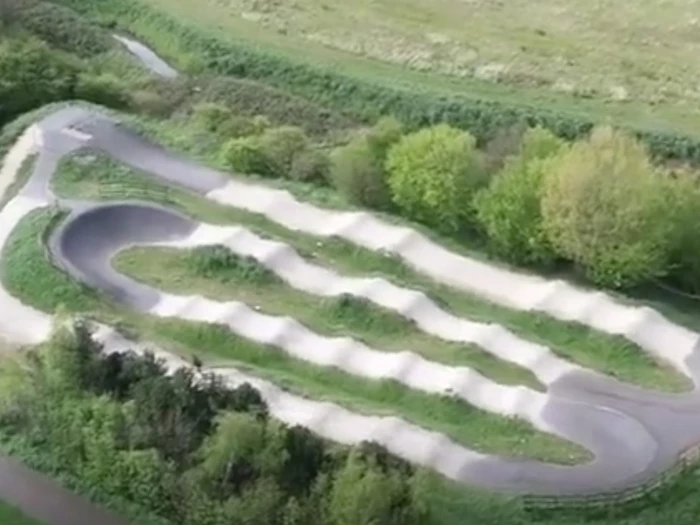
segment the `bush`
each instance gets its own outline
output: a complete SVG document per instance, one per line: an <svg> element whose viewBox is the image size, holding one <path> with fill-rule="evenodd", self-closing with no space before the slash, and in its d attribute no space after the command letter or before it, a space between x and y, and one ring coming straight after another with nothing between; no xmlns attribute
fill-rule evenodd
<svg viewBox="0 0 700 525"><path fill-rule="evenodd" d="M406 136L390 149L387 158L388 180L393 200L405 215L411 218L450 232L458 231L472 216L472 199L476 190L485 183L481 159L474 139L469 133L441 124Z"/></svg>
<svg viewBox="0 0 700 525"><path fill-rule="evenodd" d="M491 248L498 254L511 262L527 264L548 264L554 257L554 253L544 230L541 212L541 200L543 177L547 169L547 161L564 147L564 142L546 130L539 127L526 132L523 136L519 152L493 180L488 188L480 191L475 200L477 219L488 237Z"/></svg>
<svg viewBox="0 0 700 525"><path fill-rule="evenodd" d="M0 383L6 387L0 409L3 436L11 438L10 450L21 450L37 467L110 506L138 513L133 522L222 525L236 523L268 525L351 525L375 523L385 525L430 525L414 467L391 456L381 447L365 443L360 451L332 445L302 427L289 427L268 417L267 407L260 393L247 383L231 390L222 379L207 374L196 378L191 370L181 369L166 374L166 366L151 354L139 355L131 352L104 354L83 323L73 329L63 328L42 348L0 368Z"/></svg>
<svg viewBox="0 0 700 525"><path fill-rule="evenodd" d="M289 177L294 180L305 182L325 183L328 181L330 170L330 161L326 153L318 149L309 147L295 156L290 169Z"/></svg>
<svg viewBox="0 0 700 525"><path fill-rule="evenodd" d="M37 2L28 9L22 10L19 22L23 28L54 47L84 57L95 55L108 51L112 45L111 40L107 33L88 22L71 9L52 3L42 1Z"/></svg>
<svg viewBox="0 0 700 525"><path fill-rule="evenodd" d="M379 120L375 126L367 133L354 138L347 145L337 149L332 156L331 178L337 190L350 202L376 209L385 210L389 208L391 203L391 198L386 175L385 162L388 149L400 139L402 132L402 125L396 120L388 116Z"/></svg>
<svg viewBox="0 0 700 525"><path fill-rule="evenodd" d="M52 51L43 43L35 41L12 41L4 45L0 44L0 110L0 124L20 114L51 102L72 98L80 69L80 65L62 54Z"/></svg>
<svg viewBox="0 0 700 525"><path fill-rule="evenodd" d="M81 75L78 80L75 90L76 98L117 109L124 109L132 106L131 99L125 86L115 76L105 73L98 76L90 75Z"/></svg>
<svg viewBox="0 0 700 525"><path fill-rule="evenodd" d="M274 177L278 174L276 166L270 163L267 157L256 142L247 137L240 139L232 139L224 144L221 155L224 163L237 172L248 174L255 174Z"/></svg>
<svg viewBox="0 0 700 525"><path fill-rule="evenodd" d="M303 130L299 127L283 126L284 127L273 128L266 131L254 139L255 143L259 149L267 158L277 176L288 176L295 156L308 150L310 146L307 138Z"/></svg>
<svg viewBox="0 0 700 525"><path fill-rule="evenodd" d="M589 278L597 284L614 287L630 286L664 274L667 269L673 222L666 208L666 196L663 181L651 164L646 149L627 134L607 128L597 128L588 140L578 143L555 159L550 165L545 180L542 204L542 211L546 232L558 253L581 266Z"/></svg>
<svg viewBox="0 0 700 525"><path fill-rule="evenodd" d="M131 97L131 107L133 111L150 116L159 117L166 117L170 112L172 108L168 104L157 92L147 89L140 89L132 92Z"/></svg>
<svg viewBox="0 0 700 525"><path fill-rule="evenodd" d="M219 135L224 138L241 138L256 134L257 132L257 128L251 120L245 117L237 116L232 116L221 123L217 130Z"/></svg>
<svg viewBox="0 0 700 525"><path fill-rule="evenodd" d="M203 102L195 105L192 110L194 121L208 131L213 132L218 132L223 123L233 116L232 110L224 105L208 102Z"/></svg>
<svg viewBox="0 0 700 525"><path fill-rule="evenodd" d="M674 235L671 249L669 278L674 285L689 293L696 294L700 293L700 220L700 186L697 174L687 170L682 170L678 172L670 172L666 174L667 178L668 201L667 212L673 216L674 226Z"/></svg>

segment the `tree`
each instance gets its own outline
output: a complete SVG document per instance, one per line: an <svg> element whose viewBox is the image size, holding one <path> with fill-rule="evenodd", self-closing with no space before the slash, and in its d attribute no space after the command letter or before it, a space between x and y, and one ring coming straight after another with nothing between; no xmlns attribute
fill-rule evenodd
<svg viewBox="0 0 700 525"><path fill-rule="evenodd" d="M19 0L0 0L0 28L7 28L11 26L16 22L20 15L20 5Z"/></svg>
<svg viewBox="0 0 700 525"><path fill-rule="evenodd" d="M395 471L385 473L376 465L364 462L356 452L351 452L344 466L336 473L329 497L328 511L330 524L338 525L417 525L425 523L425 517L412 500L412 486L409 478L405 478Z"/></svg>
<svg viewBox="0 0 700 525"><path fill-rule="evenodd" d="M441 124L430 128L426 128L403 138L389 150L387 159L388 181L393 200L406 216L449 232L457 231L472 218L472 198L477 189L485 183L480 154L477 150L475 140L469 133Z"/></svg>
<svg viewBox="0 0 700 525"><path fill-rule="evenodd" d="M307 151L310 147L309 141L302 129L298 127L286 126L268 129L260 135L254 138L254 142L258 148L265 156L272 167L273 172L275 176L288 177L295 157L301 153Z"/></svg>
<svg viewBox="0 0 700 525"><path fill-rule="evenodd" d="M608 127L595 129L589 139L578 143L558 157L549 165L545 180L542 202L542 214L547 235L559 254L573 261L584 269L587 276L597 284L614 287L630 286L664 274L667 268L673 223L666 207L666 195L661 177L651 164L646 150L632 137Z"/></svg>
<svg viewBox="0 0 700 525"><path fill-rule="evenodd" d="M681 170L666 173L665 178L667 185L668 199L667 212L673 216L674 233L670 251L670 265L669 278L672 283L688 293L696 294L700 293L700 222L698 218L700 214L700 182L695 172L688 170Z"/></svg>
<svg viewBox="0 0 700 525"><path fill-rule="evenodd" d="M548 264L555 256L543 226L540 201L542 192L543 177L547 169L547 162L564 147L564 141L542 128L533 128L524 134L518 154L507 162L506 166L491 182L489 187L479 192L475 200L477 220L486 232L490 245L495 252L511 262L527 264Z"/></svg>
<svg viewBox="0 0 700 525"><path fill-rule="evenodd" d="M379 120L373 128L366 133L356 137L346 145L336 150L331 157L331 180L336 188L349 202L375 209L386 210L391 204L390 192L386 178L385 162L388 149L400 139L402 132L402 126L397 120L388 117Z"/></svg>
<svg viewBox="0 0 700 525"><path fill-rule="evenodd" d="M0 123L22 113L51 102L72 98L80 68L77 63L68 60L61 54L52 51L43 43L36 41L12 41L8 44L0 45Z"/></svg>

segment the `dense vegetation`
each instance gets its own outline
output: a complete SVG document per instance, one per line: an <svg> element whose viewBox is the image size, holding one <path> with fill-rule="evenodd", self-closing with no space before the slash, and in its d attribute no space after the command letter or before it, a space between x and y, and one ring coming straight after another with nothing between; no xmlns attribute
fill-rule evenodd
<svg viewBox="0 0 700 525"><path fill-rule="evenodd" d="M133 511L144 522L201 525L229 524L270 525L352 525L377 523L403 525L431 523L419 493L420 480L411 466L395 458L375 444L368 443L354 449L332 446L301 427L287 427L269 418L266 404L257 391L247 384L230 389L219 378L182 368L167 376L165 366L150 354L104 354L83 322L59 329L50 344L18 361L5 361L0 371L3 394L0 409L0 428L6 447L22 450L32 463L63 478L102 501Z"/></svg>

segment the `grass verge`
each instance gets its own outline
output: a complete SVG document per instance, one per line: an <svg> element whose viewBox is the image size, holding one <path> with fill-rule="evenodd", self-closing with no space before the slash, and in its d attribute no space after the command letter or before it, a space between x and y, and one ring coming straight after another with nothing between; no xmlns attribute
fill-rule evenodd
<svg viewBox="0 0 700 525"><path fill-rule="evenodd" d="M413 391L394 382L365 380L337 370L315 366L292 358L279 351L238 337L223 327L168 319L157 319L123 310L72 280L52 266L46 257L43 238L61 216L44 208L24 218L8 239L0 263L2 280L8 292L29 305L50 312L63 307L69 311L87 313L106 323L121 322L154 342L167 342L167 347L189 355L196 353L207 359L216 358L269 379L295 393L338 403L356 411L377 414L397 414L418 425L444 433L460 443L485 452L505 454L513 457L532 458L568 464L579 462L590 458L589 452L576 445L536 430L522 420L497 416L480 410L458 399Z"/></svg>
<svg viewBox="0 0 700 525"><path fill-rule="evenodd" d="M547 345L556 353L586 367L598 370L618 379L650 388L675 392L687 390L690 386L689 380L667 364L656 360L622 337L601 333L579 324L559 321L542 314L512 310L438 283L412 270L398 259L358 247L340 239L324 240L298 232L292 232L260 215L216 204L196 195L163 185L105 157L99 155L90 157L90 163L70 156L62 162L53 179L54 188L58 195L102 200L119 199L144 199L167 205L185 212L203 221L218 224L237 223L245 226L263 237L271 237L294 246L304 257L329 266L349 275L377 275L411 288L423 291L438 303L457 315L477 321L497 323L530 340Z"/></svg>

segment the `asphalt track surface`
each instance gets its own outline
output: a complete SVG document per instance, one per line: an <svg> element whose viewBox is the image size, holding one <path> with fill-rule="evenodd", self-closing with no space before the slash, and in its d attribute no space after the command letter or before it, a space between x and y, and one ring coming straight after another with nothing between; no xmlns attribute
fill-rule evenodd
<svg viewBox="0 0 700 525"><path fill-rule="evenodd" d="M103 115L76 106L56 112L28 130L2 166L6 176L12 176L12 167L32 152L39 155L31 179L0 213L0 247L20 219L33 210L56 204L71 212L49 240L49 248L56 264L78 280L103 291L129 307L148 314L223 323L253 339L270 343L299 358L363 374L359 362L380 357L370 348L361 360L353 359L358 348L346 345L336 361L320 363L313 347L305 353L292 343L300 335L294 323L252 313L242 304L208 302L200 297L175 297L116 273L109 262L118 251L134 245L186 246L222 243L235 250L247 250L293 285L304 288L293 269L294 254L288 246L266 255L254 251L260 241L214 230L174 211L145 202L102 203L58 200L51 192L49 181L61 157L83 148L101 151L155 179L226 204L256 211L290 228L325 236L338 235L363 246L391 251L430 276L517 309L542 310L557 318L573 319L603 331L622 334L688 375L696 385L700 376L697 347L698 334L674 325L652 310L623 306L604 294L580 290L561 281L552 282L479 263L449 252L410 230L389 225L366 213L347 213L325 210L299 202L285 192L254 186L171 153L147 141ZM490 339L497 335L502 346L481 341L483 348L518 363L521 349L533 358L524 363L548 386L545 395L522 387L505 387L488 383L462 369L454 371L454 381L445 386L475 404L502 413L520 415L537 427L581 444L593 452L596 459L585 465L565 466L486 455L465 448L434 432L425 431L398 418L361 416L329 403L322 403L290 395L271 384L229 368L215 370L233 384L249 381L261 390L276 417L291 424L303 424L322 435L347 444L373 438L401 456L434 469L455 480L499 491L551 494L574 494L617 490L650 478L675 463L679 453L700 441L700 401L696 391L678 395L647 391L557 360L546 348L535 348L490 325ZM0 289L0 334L19 343L37 343L49 336L50 315L30 309ZM434 364L410 358L390 369L393 377L412 387L430 390L442 380ZM465 320L446 321L422 299L394 309L403 315L425 320L425 327L452 327ZM139 346L104 326L97 333L110 352ZM400 293L374 281L373 286L385 294L371 294L372 287L361 288L378 303ZM171 355L161 354L173 367L187 365ZM0 188L7 184L0 172ZM318 287L315 294L331 293Z"/></svg>

